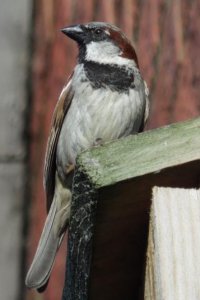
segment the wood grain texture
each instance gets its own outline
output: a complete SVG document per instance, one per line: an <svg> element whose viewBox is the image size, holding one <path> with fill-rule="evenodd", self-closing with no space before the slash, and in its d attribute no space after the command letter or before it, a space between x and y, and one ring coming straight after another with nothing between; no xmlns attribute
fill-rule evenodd
<svg viewBox="0 0 200 300"><path fill-rule="evenodd" d="M140 134L124 138L107 144L101 147L94 148L82 154L78 159L78 164L83 165L87 174L98 187L110 185L123 180L155 172L161 172L163 169L186 163L191 161L200 159L200 141L199 136L200 118L195 119L167 126Z"/></svg>
<svg viewBox="0 0 200 300"><path fill-rule="evenodd" d="M153 195L151 211L151 223L149 235L149 241L147 255L147 262L145 294L145 300L158 300L162 299L169 300L186 300L188 299L195 300L200 298L200 257L199 253L200 241L200 235L199 231L200 223L200 190L192 189L162 188L155 187L153 190Z"/></svg>
<svg viewBox="0 0 200 300"><path fill-rule="evenodd" d="M92 240L94 229L97 201L97 193L90 182L87 177L84 177L81 171L77 169L75 173L74 179L73 190L73 200L71 208L71 213L72 217L70 219L69 230L71 233L69 237L68 245L69 249L66 270L66 278L67 284L64 289L63 294L63 300L68 300L79 299L84 300L88 299L88 293L89 283L88 279L90 271L90 266L92 254L91 248L92 246Z"/></svg>
<svg viewBox="0 0 200 300"><path fill-rule="evenodd" d="M69 299L74 300L81 299L100 300L143 299L143 281L148 227L152 188L156 186L183 188L195 188L199 186L200 173L199 132L199 119L196 119L145 133L117 141L81 154L78 160L73 193L71 218L69 232L69 250L67 262L67 270L63 300ZM185 151L180 152L183 145L185 146ZM179 135L181 127L184 134ZM142 152L144 147L150 151ZM123 152L123 161L119 160ZM162 135L164 139L167 143L162 142ZM89 239L85 238L85 231Z"/></svg>

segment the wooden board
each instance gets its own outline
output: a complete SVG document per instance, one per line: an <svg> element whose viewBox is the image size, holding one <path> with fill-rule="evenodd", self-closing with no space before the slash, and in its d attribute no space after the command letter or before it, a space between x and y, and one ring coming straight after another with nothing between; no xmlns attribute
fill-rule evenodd
<svg viewBox="0 0 200 300"><path fill-rule="evenodd" d="M72 300L84 300L139 299L143 298L143 286L145 259L151 194L153 186L185 187L186 188L197 187L199 183L200 163L200 141L199 136L200 118L147 132L117 141L81 154L79 158L75 174L71 217L69 231L69 247L67 263L67 271L63 299Z"/></svg>
<svg viewBox="0 0 200 300"><path fill-rule="evenodd" d="M151 212L151 216L147 257L147 263L145 285L145 300L158 300L162 299L169 300L185 300L189 299L193 300L200 299L200 254L199 250L200 246L200 190L194 189L160 188L155 187L153 191L153 196Z"/></svg>

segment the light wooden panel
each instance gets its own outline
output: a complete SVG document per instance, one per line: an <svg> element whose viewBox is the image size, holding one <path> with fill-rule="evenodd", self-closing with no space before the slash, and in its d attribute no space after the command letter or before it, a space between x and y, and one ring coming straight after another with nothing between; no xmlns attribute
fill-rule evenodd
<svg viewBox="0 0 200 300"><path fill-rule="evenodd" d="M153 191L153 197L151 211L151 215L148 246L147 257L147 263L145 289L145 300L196 300L200 299L200 229L200 190L194 189L166 188L161 188L155 187Z"/></svg>

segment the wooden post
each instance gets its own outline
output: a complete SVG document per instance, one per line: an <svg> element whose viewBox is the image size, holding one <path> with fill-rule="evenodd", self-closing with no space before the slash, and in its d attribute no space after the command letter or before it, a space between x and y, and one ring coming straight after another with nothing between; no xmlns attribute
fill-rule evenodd
<svg viewBox="0 0 200 300"><path fill-rule="evenodd" d="M147 263L145 285L145 300L195 300L200 299L200 210L200 190L192 189L168 188L161 188L155 187L153 190L153 197L151 211L151 216L149 232L149 238L147 256Z"/></svg>
<svg viewBox="0 0 200 300"><path fill-rule="evenodd" d="M77 161L77 167L74 180L71 216L69 228L69 243L65 284L63 295L63 300L113 300L119 300L123 299L130 300L144 299L143 294L144 272L148 233L149 215L152 191L153 186L192 188L198 187L200 164L200 140L199 136L200 118L131 136L85 152L81 154Z"/></svg>

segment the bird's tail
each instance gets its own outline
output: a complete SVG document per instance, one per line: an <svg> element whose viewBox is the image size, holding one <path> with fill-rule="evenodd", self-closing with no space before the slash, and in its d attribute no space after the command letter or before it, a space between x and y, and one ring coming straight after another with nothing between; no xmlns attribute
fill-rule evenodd
<svg viewBox="0 0 200 300"><path fill-rule="evenodd" d="M71 193L68 189L64 189L59 182L56 187L55 195L50 208L43 230L37 249L37 250L30 268L26 277L25 283L28 288L34 288L40 291L44 290L48 282L52 268L54 263L55 257L63 238L68 222L70 210Z"/></svg>

